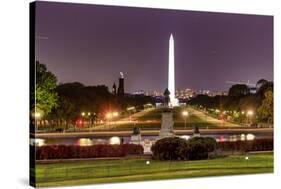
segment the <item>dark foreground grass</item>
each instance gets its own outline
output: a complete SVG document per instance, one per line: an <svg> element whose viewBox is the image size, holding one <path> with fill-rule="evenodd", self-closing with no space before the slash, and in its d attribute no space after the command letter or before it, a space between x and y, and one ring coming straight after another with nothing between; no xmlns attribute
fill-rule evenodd
<svg viewBox="0 0 281 189"><path fill-rule="evenodd" d="M73 185L94 184L101 183L137 181L165 179L186 178L206 176L217 176L226 175L245 174L268 173L273 173L273 153L268 153L266 154L257 154L232 156L210 160L190 161L162 161L150 160L149 166L145 162L149 160L141 159L115 160L105 160L83 161L64 163L41 164L37 164L36 169L37 185L39 187ZM248 161L244 158L248 156Z"/></svg>

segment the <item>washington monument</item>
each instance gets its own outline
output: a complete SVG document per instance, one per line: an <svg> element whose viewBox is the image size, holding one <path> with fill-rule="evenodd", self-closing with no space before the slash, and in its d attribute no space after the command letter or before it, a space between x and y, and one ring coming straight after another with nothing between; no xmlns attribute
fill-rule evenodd
<svg viewBox="0 0 281 189"><path fill-rule="evenodd" d="M174 55L174 41L172 33L170 36L169 43L169 59L168 76L168 89L170 92L170 106L178 106L178 100L179 99L175 98L175 72Z"/></svg>

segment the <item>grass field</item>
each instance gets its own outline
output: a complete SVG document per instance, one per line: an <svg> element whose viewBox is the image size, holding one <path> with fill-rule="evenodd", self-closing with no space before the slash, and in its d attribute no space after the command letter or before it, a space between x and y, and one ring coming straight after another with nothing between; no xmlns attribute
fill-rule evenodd
<svg viewBox="0 0 281 189"><path fill-rule="evenodd" d="M113 130L129 130L136 126L142 129L160 129L161 125L161 118L163 109L159 108L158 110L157 108L146 112L147 113L140 114L140 116L136 116L135 119L139 122L133 123L117 124L113 127L110 128ZM186 127L187 129L191 129L195 127L196 126L200 128L218 128L222 126L221 121L205 115L191 108L185 108L189 111L189 115L186 120ZM179 107L173 109L174 121L174 128L177 129L184 129L185 127L185 120L183 116L182 115L183 108ZM234 126L229 123L226 122L224 126Z"/></svg>
<svg viewBox="0 0 281 189"><path fill-rule="evenodd" d="M37 187L39 187L73 185L94 184L100 183L115 182L140 181L145 180L171 179L178 178L187 178L205 176L215 176L241 174L269 173L273 172L273 153L269 153L265 154L253 154L234 156L209 160L191 161L162 161L150 160L150 165L145 163L149 160L143 159L111 160L105 160L83 161L65 163L37 164L36 167ZM248 161L244 158L248 156Z"/></svg>
<svg viewBox="0 0 281 189"><path fill-rule="evenodd" d="M139 114L133 115L135 122L130 123L128 122L120 124L116 123L111 125L112 126L103 126L95 128L93 129L96 130L105 130L109 129L112 130L130 130L134 127L136 126L140 128L145 130L154 129L160 129L161 125L161 118L163 109L159 108L154 108ZM195 127L196 126L200 128L218 128L218 123L214 123L206 118L206 117L201 115L197 113L192 113L192 109L189 109L190 114L186 120L186 127L187 129L191 129ZM178 107L173 109L174 121L174 128L177 129L181 129L185 128L185 121L183 116L182 115L182 108Z"/></svg>

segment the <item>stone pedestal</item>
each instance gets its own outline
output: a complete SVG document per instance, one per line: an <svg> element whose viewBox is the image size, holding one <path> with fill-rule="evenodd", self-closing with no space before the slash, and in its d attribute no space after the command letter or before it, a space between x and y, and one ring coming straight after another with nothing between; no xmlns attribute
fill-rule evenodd
<svg viewBox="0 0 281 189"><path fill-rule="evenodd" d="M161 128L159 136L161 138L167 137L171 137L174 136L173 129L174 122L173 119L173 113L170 111L166 111L162 113Z"/></svg>
<svg viewBox="0 0 281 189"><path fill-rule="evenodd" d="M198 127L196 127L198 126L194 127L193 136L194 137L200 137L200 132Z"/></svg>

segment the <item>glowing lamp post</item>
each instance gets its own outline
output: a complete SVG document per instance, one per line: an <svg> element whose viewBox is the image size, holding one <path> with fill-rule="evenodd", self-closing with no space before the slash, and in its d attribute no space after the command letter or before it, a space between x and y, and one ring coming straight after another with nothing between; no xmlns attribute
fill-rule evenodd
<svg viewBox="0 0 281 189"><path fill-rule="evenodd" d="M110 121L111 117L112 119L112 113L110 112L106 114L106 117L108 122L108 126L110 126L109 122L110 124Z"/></svg>
<svg viewBox="0 0 281 189"><path fill-rule="evenodd" d="M115 118L119 116L119 113L117 112L113 112L112 115L114 118ZM116 119L114 122L115 126L116 124Z"/></svg>
<svg viewBox="0 0 281 189"><path fill-rule="evenodd" d="M252 110L248 110L247 113L248 121L251 125L252 119L252 115L253 117L254 113Z"/></svg>
<svg viewBox="0 0 281 189"><path fill-rule="evenodd" d="M113 112L112 115L114 117L118 117L119 113L117 112Z"/></svg>
<svg viewBox="0 0 281 189"><path fill-rule="evenodd" d="M36 112L34 115L35 118L38 119L42 116L41 115L39 112Z"/></svg>
<svg viewBox="0 0 281 189"><path fill-rule="evenodd" d="M86 112L81 112L82 120L82 127L84 127L84 118L86 114L84 113Z"/></svg>
<svg viewBox="0 0 281 189"><path fill-rule="evenodd" d="M188 115L189 115L188 111L183 111L182 114L184 118L185 122L185 130L186 128L186 124Z"/></svg>
<svg viewBox="0 0 281 189"><path fill-rule="evenodd" d="M36 111L33 115L35 119L35 123L34 121L35 125L35 133L38 129L38 119L39 121L41 117L41 113L37 112Z"/></svg>

